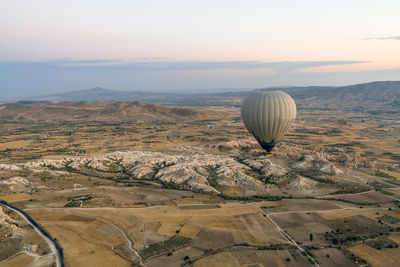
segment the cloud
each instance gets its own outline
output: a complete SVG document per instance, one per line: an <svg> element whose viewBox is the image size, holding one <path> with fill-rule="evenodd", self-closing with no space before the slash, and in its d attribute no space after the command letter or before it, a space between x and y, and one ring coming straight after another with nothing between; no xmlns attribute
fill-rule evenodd
<svg viewBox="0 0 400 267"><path fill-rule="evenodd" d="M366 40L400 40L400 36L390 36L388 37L380 37L370 38L366 38Z"/></svg>
<svg viewBox="0 0 400 267"><path fill-rule="evenodd" d="M252 61L171 61L158 58L139 58L141 59L125 60L112 59L110 60L78 60L62 59L49 61L21 62L0 62L0 67L7 68L19 67L24 68L40 68L63 69L85 69L133 71L169 71L192 70L224 70L228 69L235 70L244 70L267 69L277 72L292 72L306 68L355 64L360 63L365 63L365 61L353 61L349 60L337 61L286 61L274 62Z"/></svg>

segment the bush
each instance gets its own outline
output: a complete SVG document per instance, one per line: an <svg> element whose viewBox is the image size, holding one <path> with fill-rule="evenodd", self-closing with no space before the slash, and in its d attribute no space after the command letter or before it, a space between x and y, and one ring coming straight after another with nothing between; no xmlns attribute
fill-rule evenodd
<svg viewBox="0 0 400 267"><path fill-rule="evenodd" d="M186 237L175 235L169 239L164 241L152 244L147 247L139 252L143 259L147 259L158 254L165 253L163 252L169 251L167 255L167 256L171 256L172 254L171 250L175 249L176 248L188 245L191 241L191 239Z"/></svg>

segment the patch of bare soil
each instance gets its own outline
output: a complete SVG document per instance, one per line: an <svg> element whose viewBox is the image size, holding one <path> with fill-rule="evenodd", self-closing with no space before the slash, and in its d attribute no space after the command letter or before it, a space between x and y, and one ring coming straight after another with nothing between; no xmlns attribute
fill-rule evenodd
<svg viewBox="0 0 400 267"><path fill-rule="evenodd" d="M205 249L217 249L229 246L235 244L235 241L233 236L232 233L203 228L198 234L194 240L192 246L196 248Z"/></svg>
<svg viewBox="0 0 400 267"><path fill-rule="evenodd" d="M381 193L374 191L370 191L372 192L368 192L355 194L340 195L332 196L332 198L343 199L349 201L351 201L357 203L385 203L392 202L393 198L390 197Z"/></svg>
<svg viewBox="0 0 400 267"><path fill-rule="evenodd" d="M281 201L279 201L279 203L282 207L282 209L290 211L304 211L323 210L337 209L341 207L334 204L337 204L333 201L324 200L310 199L284 199Z"/></svg>
<svg viewBox="0 0 400 267"><path fill-rule="evenodd" d="M147 261L146 262L146 266L150 267L169 266L180 266L180 264L191 261L191 260L199 257L203 255L204 251L193 247L191 246L187 246L189 247L184 247L176 250L172 252L172 255L160 255L162 256L152 258Z"/></svg>
<svg viewBox="0 0 400 267"><path fill-rule="evenodd" d="M339 250L335 248L324 248L322 249L316 250L312 250L314 257L318 262L320 266L334 267L339 266L354 267L359 266L356 264L346 256Z"/></svg>
<svg viewBox="0 0 400 267"><path fill-rule="evenodd" d="M123 258L130 262L134 265L134 264L138 264L140 259L138 258L136 254L132 251L128 242L124 242L120 244L111 248L117 254Z"/></svg>
<svg viewBox="0 0 400 267"><path fill-rule="evenodd" d="M260 245L270 243L277 243L284 242L281 235L277 232L275 226L267 219L259 214L248 214L244 215L235 216L236 219L244 233L248 234L250 236L242 241L243 243L247 243Z"/></svg>
<svg viewBox="0 0 400 267"><path fill-rule="evenodd" d="M390 227L379 223L371 219L360 215L355 216L341 219L328 220L327 223L334 230L325 234L324 236L326 240L328 240L335 244L341 244L369 238L374 238L390 233Z"/></svg>

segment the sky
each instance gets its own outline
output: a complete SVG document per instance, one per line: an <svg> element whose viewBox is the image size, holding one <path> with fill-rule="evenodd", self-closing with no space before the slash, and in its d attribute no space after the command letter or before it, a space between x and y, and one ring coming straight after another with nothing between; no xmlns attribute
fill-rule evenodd
<svg viewBox="0 0 400 267"><path fill-rule="evenodd" d="M86 89L98 86L108 89L181 92L194 91L216 91L224 89L249 89L273 86L344 85L381 80L400 80L400 0L354 0L348 1L301 0L262 1L254 0L205 0L199 1L183 0L83 0L0 0L0 98L21 97L50 94L65 91Z"/></svg>

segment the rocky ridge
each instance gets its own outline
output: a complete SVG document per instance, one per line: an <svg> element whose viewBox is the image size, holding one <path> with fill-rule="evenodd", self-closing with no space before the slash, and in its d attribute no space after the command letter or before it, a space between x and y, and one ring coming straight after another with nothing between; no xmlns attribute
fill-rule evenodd
<svg viewBox="0 0 400 267"><path fill-rule="evenodd" d="M60 176L67 175L74 172L85 173L91 172L104 173L116 173L115 177L124 173L125 179L146 180L156 180L166 184L181 185L189 189L219 194L218 186L239 187L249 191L256 192L264 189L264 184L250 175L251 171L251 167L241 163L230 157L210 154L200 151L187 155L181 155L171 154L149 151L125 151L123 152L114 152L98 156L86 157L73 157L49 158L22 163L14 164L4 164L0 165L0 170L17 170L35 173L41 172L51 176ZM259 159L259 164L270 161L265 159Z"/></svg>
<svg viewBox="0 0 400 267"><path fill-rule="evenodd" d="M11 171L20 173L22 177L16 176L0 181L0 186L8 186L12 192L20 192L27 188L31 190L38 189L38 185L32 185L29 180L29 174L45 174L46 178L67 176L75 173L109 179L119 183L147 182L151 181L169 188L182 188L195 191L217 194L229 192L229 189L239 190L244 195L268 194L268 188L265 184L272 184L290 189L307 189L315 187L319 183L302 176L311 172L319 177L341 174L341 170L338 166L354 168L372 165L357 155L349 156L342 163L341 156L328 155L322 151L310 151L295 147L279 145L276 150L275 154L283 160L272 160L259 153L240 153L237 147L252 146L252 143L241 142L237 145L232 143L205 147L181 147L160 152L143 150L121 151L93 156L67 156L55 158L47 158L20 163L10 164L0 164L0 171ZM222 155L217 151L222 149L232 148L232 153Z"/></svg>

